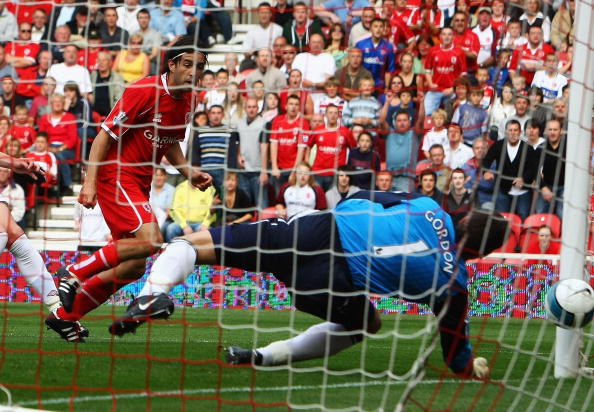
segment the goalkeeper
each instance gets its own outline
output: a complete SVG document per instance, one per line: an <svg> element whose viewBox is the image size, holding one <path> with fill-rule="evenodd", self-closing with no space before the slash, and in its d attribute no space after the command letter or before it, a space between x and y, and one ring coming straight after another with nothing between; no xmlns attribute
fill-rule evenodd
<svg viewBox="0 0 594 412"><path fill-rule="evenodd" d="M249 224L239 224L195 233L173 240L156 261L143 289L124 315L111 324L110 333L120 336L133 330L150 318L167 318L173 311L173 303L166 295L173 286L184 281L197 263L224 265L252 271L271 272L292 291L295 307L327 321L310 328L296 337L253 350L232 347L228 348L227 361L235 364L252 362L258 365L275 365L332 355L362 340L365 332L374 335L381 327L380 317L368 299L367 293L398 296L413 302L429 304L440 317L439 328L444 360L452 371L463 376L487 377L489 370L485 358L473 358L468 338L467 311L468 307L466 259L489 253L503 244L508 231L507 222L496 212L474 211L461 221L456 233L450 217L431 198L404 193L361 191L341 202L332 211L316 212L289 220L271 219ZM463 250L457 251L458 241Z"/></svg>

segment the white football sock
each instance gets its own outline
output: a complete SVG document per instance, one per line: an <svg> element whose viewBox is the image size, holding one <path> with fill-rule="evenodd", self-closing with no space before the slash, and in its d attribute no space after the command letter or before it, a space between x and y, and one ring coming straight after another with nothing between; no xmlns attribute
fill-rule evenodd
<svg viewBox="0 0 594 412"><path fill-rule="evenodd" d="M162 294L166 294L170 291L172 287L184 281L189 274L193 272L197 257L197 251L191 243L184 239L175 239L169 244L153 264L150 274L143 288L137 297Z"/></svg>
<svg viewBox="0 0 594 412"><path fill-rule="evenodd" d="M304 332L288 340L274 342L267 346L258 350L262 356L262 365L267 366L287 364L290 361L299 361L330 356L335 354L357 343L359 341L354 337L360 334L354 332L349 335L334 335L335 332L344 332L347 330L341 325L336 323L324 322L311 327Z"/></svg>
<svg viewBox="0 0 594 412"><path fill-rule="evenodd" d="M43 302L50 311L57 309L60 305L60 299L52 276L48 271L39 252L33 246L27 237L23 234L10 246L10 251L14 256L20 271L30 285L41 297Z"/></svg>

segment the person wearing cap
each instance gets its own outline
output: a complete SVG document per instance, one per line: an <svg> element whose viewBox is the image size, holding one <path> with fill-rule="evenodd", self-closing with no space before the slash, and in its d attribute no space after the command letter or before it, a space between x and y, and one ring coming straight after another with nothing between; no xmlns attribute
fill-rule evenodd
<svg viewBox="0 0 594 412"><path fill-rule="evenodd" d="M88 20L89 11L86 6L77 6L74 13L73 17L71 21L67 23L71 31L71 41L74 42L80 43L82 48L84 43L83 43L88 36L89 32L97 29L96 25Z"/></svg>
<svg viewBox="0 0 594 412"><path fill-rule="evenodd" d="M77 65L78 53L78 47L72 43L64 47L63 55L64 59L64 63L53 64L48 71L48 76L55 78L57 82L56 93L62 94L64 85L69 81L73 81L78 84L81 94L86 97L92 90L89 71L84 67L78 64Z"/></svg>
<svg viewBox="0 0 594 412"><path fill-rule="evenodd" d="M492 11L490 7L480 7L478 15L478 23L472 31L477 35L480 43L480 49L477 58L477 64L482 67L487 67L492 65L495 61L496 49L499 38L498 32L493 28L491 23L492 17Z"/></svg>

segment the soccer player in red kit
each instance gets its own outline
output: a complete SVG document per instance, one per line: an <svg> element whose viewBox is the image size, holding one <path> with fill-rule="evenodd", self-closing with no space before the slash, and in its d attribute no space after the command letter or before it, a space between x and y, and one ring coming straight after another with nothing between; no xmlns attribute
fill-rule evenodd
<svg viewBox="0 0 594 412"><path fill-rule="evenodd" d="M107 117L91 148L86 178L79 196L79 202L89 209L99 202L106 221L111 230L114 241L79 263L61 268L58 273L60 277L59 292L63 307L53 312L46 320L46 325L65 338L62 323L75 321L107 300L117 289L141 277L145 270L145 259L160 249L163 240L156 218L149 204L149 198L154 164L159 164L163 156L197 187L204 190L211 184L212 179L207 173L190 170L179 144L183 140L186 126L192 118L192 91L206 64L207 54L195 51L193 37L183 36L166 53L167 70L162 74L145 78L127 86L126 91ZM80 341L70 335L68 341Z"/></svg>
<svg viewBox="0 0 594 412"><path fill-rule="evenodd" d="M339 108L335 105L331 104L326 107L326 124L318 127L313 131L310 136L303 137L309 148L317 144L317 149L312 168L316 175L316 179L324 191L329 190L334 181L334 176L338 167L346 164L347 160L347 148L355 148L357 144L350 130L346 127L341 125L339 121ZM309 159L309 153L306 152L305 159Z"/></svg>

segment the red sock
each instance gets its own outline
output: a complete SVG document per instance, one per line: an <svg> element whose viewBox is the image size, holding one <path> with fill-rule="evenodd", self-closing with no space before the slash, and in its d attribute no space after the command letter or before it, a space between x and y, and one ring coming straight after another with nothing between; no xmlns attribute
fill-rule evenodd
<svg viewBox="0 0 594 412"><path fill-rule="evenodd" d="M58 317L65 320L76 321L83 317L87 313L104 303L112 294L125 285L133 280L123 280L118 279L117 283L112 280L105 281L98 276L94 276L83 284L82 288L76 296L71 313L66 312L63 307L60 307L57 312Z"/></svg>
<svg viewBox="0 0 594 412"><path fill-rule="evenodd" d="M91 256L79 263L72 265L68 268L70 272L77 276L80 281L84 281L94 275L118 265L120 261L117 251L116 243L112 243L105 246L92 254Z"/></svg>

